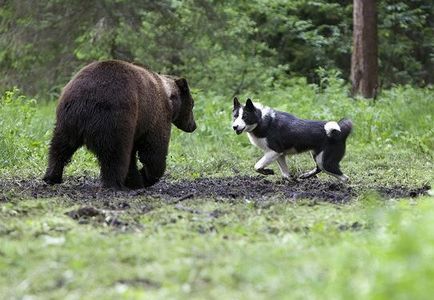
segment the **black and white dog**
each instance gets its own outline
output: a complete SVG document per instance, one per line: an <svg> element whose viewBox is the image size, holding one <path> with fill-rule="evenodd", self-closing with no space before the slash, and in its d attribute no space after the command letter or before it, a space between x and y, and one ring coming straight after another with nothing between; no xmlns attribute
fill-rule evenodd
<svg viewBox="0 0 434 300"><path fill-rule="evenodd" d="M249 98L243 107L235 96L234 100L233 117L233 121L232 125L237 134L247 132L250 142L265 152L264 156L255 164L255 170L260 173L266 175L271 175L275 173L270 169L265 169L268 165L277 160L278 165L284 178L290 178L289 171L285 159L285 155L296 154L307 151L311 152L312 156L316 163L316 168L309 172L302 174L299 178L308 178L313 176L322 171L326 172L344 182L350 178L341 172L339 164L345 154L346 140L352 129L352 122L347 119L343 119L338 122L334 122L303 120L285 112L280 112L253 102Z"/></svg>

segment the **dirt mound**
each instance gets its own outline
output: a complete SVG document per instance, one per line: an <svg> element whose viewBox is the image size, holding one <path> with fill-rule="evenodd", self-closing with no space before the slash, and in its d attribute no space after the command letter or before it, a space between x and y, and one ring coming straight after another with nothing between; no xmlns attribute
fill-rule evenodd
<svg viewBox="0 0 434 300"><path fill-rule="evenodd" d="M117 192L101 189L97 178L83 177L71 177L65 178L65 182L61 185L49 186L38 179L8 180L0 180L0 201L6 201L10 195L22 195L36 198L55 197L67 197L79 202L92 202L92 199L98 199L102 201L107 201L114 198L127 200L133 198L144 197L159 198L175 203L190 198L209 198L225 200L248 199L255 200L274 197L291 201L298 199L310 199L335 203L344 203L366 190L373 190L385 198L391 198L414 197L425 194L429 190L429 186L416 187L394 186L389 187L379 186L354 187L350 184L343 184L333 181L325 181L317 179L312 179L300 181L273 181L261 176L251 176L218 178L201 178L190 181L172 181L168 179L164 179L150 188L133 191ZM128 201L117 201L110 203L108 205L115 209L128 208Z"/></svg>

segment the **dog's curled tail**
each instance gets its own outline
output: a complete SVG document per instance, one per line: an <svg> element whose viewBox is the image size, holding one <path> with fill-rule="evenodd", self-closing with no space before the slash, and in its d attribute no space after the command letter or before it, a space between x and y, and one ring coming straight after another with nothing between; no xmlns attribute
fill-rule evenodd
<svg viewBox="0 0 434 300"><path fill-rule="evenodd" d="M333 121L327 122L324 126L324 128L328 137L332 139L339 140L345 140L351 132L352 130L352 124L351 120L347 119L344 118L337 122Z"/></svg>

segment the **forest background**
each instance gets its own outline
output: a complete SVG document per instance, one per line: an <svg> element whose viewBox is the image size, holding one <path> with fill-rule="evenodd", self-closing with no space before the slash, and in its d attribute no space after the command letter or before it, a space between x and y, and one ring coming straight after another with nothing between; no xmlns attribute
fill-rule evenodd
<svg viewBox="0 0 434 300"><path fill-rule="evenodd" d="M29 96L43 95L45 99L57 98L61 87L84 65L94 60L114 58L145 64L157 72L185 76L192 87L230 97L241 92L258 91L288 84L303 77L310 83L320 84L325 72L338 72L338 77L348 80L350 73L352 38L352 1L300 0L237 1L193 0L132 1L108 0L95 2L78 0L68 1L55 0L41 1L19 0L11 1L3 0L0 7L0 93L15 86ZM423 87L434 82L434 12L432 0L408 0L404 1L384 0L378 2L378 26L380 90L396 84L409 84Z"/></svg>

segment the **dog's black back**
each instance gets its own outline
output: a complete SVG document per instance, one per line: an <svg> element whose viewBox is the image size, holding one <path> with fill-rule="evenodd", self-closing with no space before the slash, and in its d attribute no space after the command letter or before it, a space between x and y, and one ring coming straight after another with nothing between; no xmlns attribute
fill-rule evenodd
<svg viewBox="0 0 434 300"><path fill-rule="evenodd" d="M297 154L308 150L315 150L321 148L322 145L327 142L327 137L324 132L324 126L326 122L305 120L299 119L292 115L284 112L275 111L274 116L268 115L264 116L264 118L258 119L258 125L251 133L259 138L266 138L268 147L273 150L280 153L294 149Z"/></svg>

